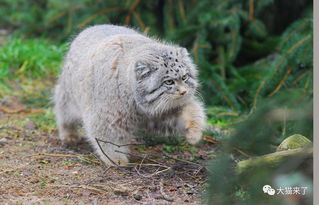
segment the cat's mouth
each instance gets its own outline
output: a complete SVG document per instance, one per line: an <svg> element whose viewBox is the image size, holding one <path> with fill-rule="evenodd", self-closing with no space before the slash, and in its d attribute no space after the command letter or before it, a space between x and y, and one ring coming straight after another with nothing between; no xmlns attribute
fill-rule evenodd
<svg viewBox="0 0 319 205"><path fill-rule="evenodd" d="M173 98L177 100L183 100L188 98L193 94L190 92L186 92L182 94L181 93L177 93L173 94Z"/></svg>
<svg viewBox="0 0 319 205"><path fill-rule="evenodd" d="M138 105L139 109L144 113L149 114L147 115L157 116L161 115L176 109L184 106L189 103L189 102L192 98L192 92L187 92L182 95L179 93L169 94L165 94L160 97L162 98L154 99L146 99L146 102Z"/></svg>
<svg viewBox="0 0 319 205"><path fill-rule="evenodd" d="M188 97L190 95L187 93L182 95L180 94L174 94L174 98L179 99L183 99Z"/></svg>

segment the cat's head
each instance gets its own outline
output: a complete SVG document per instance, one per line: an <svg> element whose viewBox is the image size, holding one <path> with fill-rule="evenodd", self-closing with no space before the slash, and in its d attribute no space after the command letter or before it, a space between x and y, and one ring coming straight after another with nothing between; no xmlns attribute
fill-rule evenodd
<svg viewBox="0 0 319 205"><path fill-rule="evenodd" d="M161 115L166 112L183 106L189 102L195 95L198 86L197 77L197 71L186 49L177 47L168 46L162 48L152 49L143 54L143 57L134 63L135 83L135 101L139 109L146 114L153 116Z"/></svg>

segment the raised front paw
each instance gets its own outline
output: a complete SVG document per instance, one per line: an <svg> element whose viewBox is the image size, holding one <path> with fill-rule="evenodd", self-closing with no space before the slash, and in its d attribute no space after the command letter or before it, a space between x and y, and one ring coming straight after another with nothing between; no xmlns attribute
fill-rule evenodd
<svg viewBox="0 0 319 205"><path fill-rule="evenodd" d="M197 130L189 130L186 134L186 139L188 143L193 144L197 144L202 138L202 133L201 131L196 129Z"/></svg>

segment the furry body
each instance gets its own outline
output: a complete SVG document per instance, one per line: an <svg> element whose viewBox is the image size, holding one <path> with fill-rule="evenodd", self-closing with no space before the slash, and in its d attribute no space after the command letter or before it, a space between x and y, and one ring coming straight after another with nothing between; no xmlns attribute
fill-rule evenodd
<svg viewBox="0 0 319 205"><path fill-rule="evenodd" d="M56 117L61 140L66 143L72 143L78 140L76 128L81 123L86 133L86 138L93 146L100 158L107 164L124 164L129 161L125 153L129 153L129 146L115 146L118 145L130 144L135 132L142 129L160 132L164 134L184 134L188 142L195 144L200 140L205 126L205 116L202 105L195 96L197 86L197 71L185 48L169 45L147 37L129 28L111 25L100 25L87 28L74 39L66 56L61 74L54 95ZM100 142L105 155L99 147L96 138L110 143Z"/></svg>

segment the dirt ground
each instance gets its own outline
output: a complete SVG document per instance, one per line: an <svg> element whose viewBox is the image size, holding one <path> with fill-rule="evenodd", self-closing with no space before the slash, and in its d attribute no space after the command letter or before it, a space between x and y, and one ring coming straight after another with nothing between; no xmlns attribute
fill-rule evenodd
<svg viewBox="0 0 319 205"><path fill-rule="evenodd" d="M25 88L19 87L18 95L14 92L0 101L0 204L198 204L202 202L207 180L207 173L206 164L212 156L215 144L206 142L196 147L185 145L168 146L164 144L159 144L151 146L136 146L132 148L134 162L125 167L105 167L94 155L88 144L84 141L73 147L64 147L58 139L51 107L41 108L41 98L48 98L48 96L34 97L39 103L31 100L20 94L26 92ZM48 91L47 86L35 86L29 85L28 89L42 94Z"/></svg>

